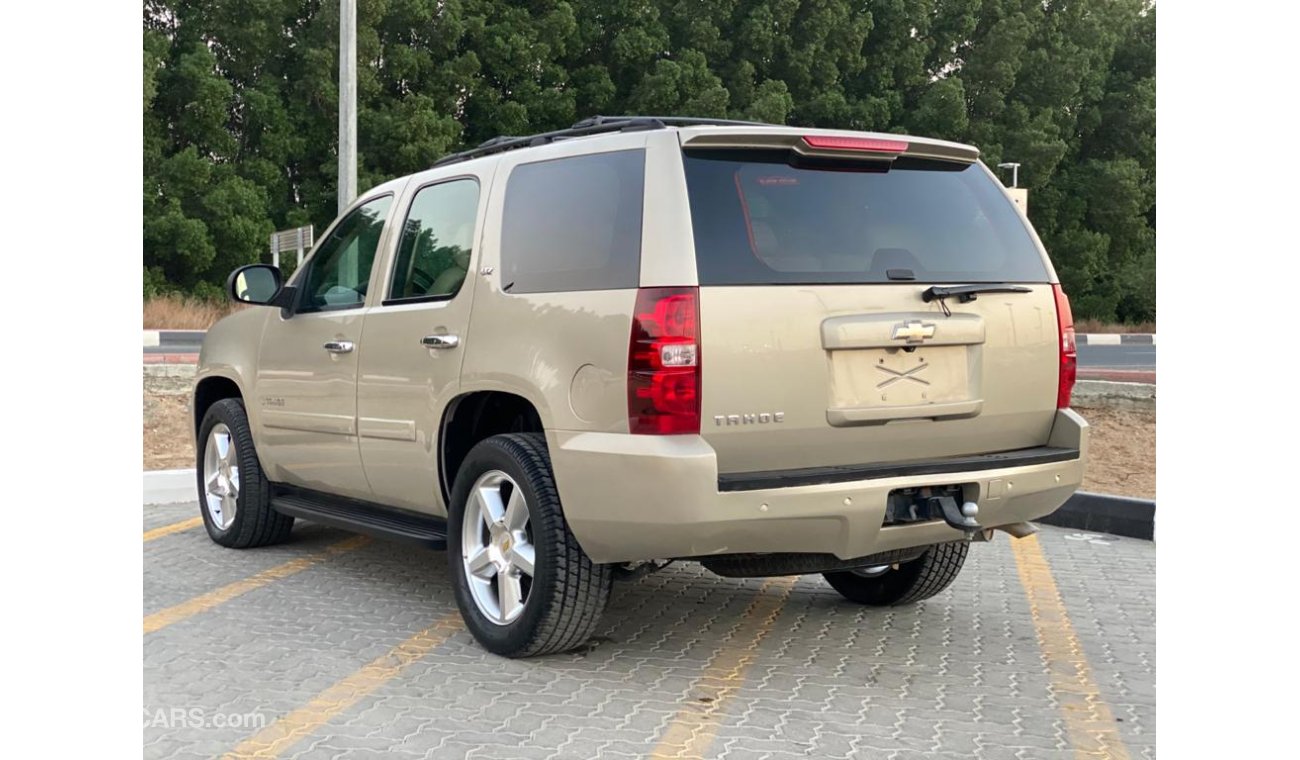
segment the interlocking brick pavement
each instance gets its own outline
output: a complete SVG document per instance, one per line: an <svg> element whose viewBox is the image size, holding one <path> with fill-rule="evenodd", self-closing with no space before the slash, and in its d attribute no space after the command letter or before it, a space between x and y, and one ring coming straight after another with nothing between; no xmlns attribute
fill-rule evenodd
<svg viewBox="0 0 1300 760"><path fill-rule="evenodd" d="M718 705L706 758L968 758L1042 760L1075 757L1008 538L1000 534L992 543L973 546L963 573L947 592L916 606L878 610L848 603L817 576L799 578L730 695ZM284 751L283 758L366 757L380 752L412 758L649 758L684 705L712 693L697 681L721 648L749 643L725 640L754 600L764 581L719 578L692 563L681 563L639 581L617 584L599 636L581 653L513 662L485 653L462 629ZM221 755L456 610L444 554L375 540L144 636L146 758L197 758ZM1154 544L1131 539L1081 540L1077 531L1044 527L1038 538L1101 697L1109 704L1131 758L1154 758ZM299 521L290 543L266 549L234 551L211 544L201 526L145 542L144 611L146 615L347 539L347 533ZM145 508L146 530L194 517L198 508L191 504ZM235 718L242 726L196 725Z"/></svg>

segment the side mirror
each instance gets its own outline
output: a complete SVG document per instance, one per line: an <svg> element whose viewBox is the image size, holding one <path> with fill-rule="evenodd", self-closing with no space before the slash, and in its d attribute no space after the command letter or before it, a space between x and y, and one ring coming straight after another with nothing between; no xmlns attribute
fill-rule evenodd
<svg viewBox="0 0 1300 760"><path fill-rule="evenodd" d="M282 276L278 267L262 264L253 264L241 267L232 272L227 282L227 291L232 300L238 303L258 305L281 305L278 298L284 290Z"/></svg>

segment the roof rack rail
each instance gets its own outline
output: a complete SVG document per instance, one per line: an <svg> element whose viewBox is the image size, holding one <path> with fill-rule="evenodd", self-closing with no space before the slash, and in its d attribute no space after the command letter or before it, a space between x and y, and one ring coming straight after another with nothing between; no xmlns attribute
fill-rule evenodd
<svg viewBox="0 0 1300 760"><path fill-rule="evenodd" d="M749 121L700 117L656 116L603 116L597 115L577 122L572 126L575 128L613 122L643 119L650 119L660 122L666 126L690 126L713 125L750 126L775 126L768 123Z"/></svg>
<svg viewBox="0 0 1300 760"><path fill-rule="evenodd" d="M577 122L569 128L525 136L500 136L492 138L471 149L446 156L435 162L431 167L436 167L521 148L539 146L559 140L612 132L663 129L673 126L717 125L756 126L772 126L758 122L690 117L630 116L605 116L597 115Z"/></svg>

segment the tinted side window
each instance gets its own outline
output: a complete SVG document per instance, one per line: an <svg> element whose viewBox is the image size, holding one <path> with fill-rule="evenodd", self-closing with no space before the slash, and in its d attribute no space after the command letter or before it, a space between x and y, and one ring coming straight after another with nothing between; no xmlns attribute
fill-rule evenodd
<svg viewBox="0 0 1300 760"><path fill-rule="evenodd" d="M327 238L321 242L312 257L303 281L304 290L298 310L305 311L361 307L367 293L372 266L380 236L384 226L392 199L390 195L369 202L357 208L337 225Z"/></svg>
<svg viewBox="0 0 1300 760"><path fill-rule="evenodd" d="M470 178L432 185L419 190L413 200L403 227L391 286L388 297L395 300L417 298L450 298L457 293L466 277L473 241L479 194L479 184Z"/></svg>
<svg viewBox="0 0 1300 760"><path fill-rule="evenodd" d="M518 165L509 176L505 198L501 249L502 285L514 293L635 288L639 280L645 150L627 150Z"/></svg>

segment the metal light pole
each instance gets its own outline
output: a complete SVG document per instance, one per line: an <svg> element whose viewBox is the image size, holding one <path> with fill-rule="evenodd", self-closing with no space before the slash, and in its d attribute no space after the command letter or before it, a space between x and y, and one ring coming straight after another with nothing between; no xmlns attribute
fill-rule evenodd
<svg viewBox="0 0 1300 760"><path fill-rule="evenodd" d="M340 214L355 199L357 190L357 147L356 136L357 128L356 105L356 0L340 0L339 88L338 207Z"/></svg>
<svg viewBox="0 0 1300 760"><path fill-rule="evenodd" d="M1011 169L1012 173L1012 184L1006 191L1021 212L1027 214L1028 206L1028 190L1023 188L1018 188L1018 170L1021 164L1017 162L1007 162L998 164L998 169Z"/></svg>
<svg viewBox="0 0 1300 760"><path fill-rule="evenodd" d="M1014 188L1018 187L1018 170L1021 164L1017 162L1007 162L1005 163L999 163L997 168L1004 169L1010 168L1012 171L1013 178L1011 187Z"/></svg>

